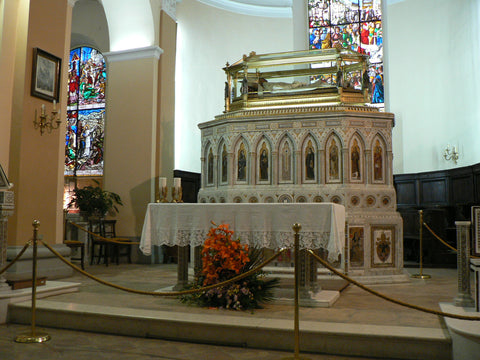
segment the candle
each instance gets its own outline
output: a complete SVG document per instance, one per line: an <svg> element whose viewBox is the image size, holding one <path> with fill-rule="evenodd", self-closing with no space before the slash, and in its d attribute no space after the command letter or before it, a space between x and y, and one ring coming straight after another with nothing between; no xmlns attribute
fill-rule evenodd
<svg viewBox="0 0 480 360"><path fill-rule="evenodd" d="M41 113L44 117L45 113L45 104L42 104L41 107Z"/></svg>
<svg viewBox="0 0 480 360"><path fill-rule="evenodd" d="M160 177L159 180L159 187L161 188L165 188L167 185L167 181L166 177Z"/></svg>
<svg viewBox="0 0 480 360"><path fill-rule="evenodd" d="M53 111L56 111L56 101L54 98L53 103Z"/></svg>
<svg viewBox="0 0 480 360"><path fill-rule="evenodd" d="M177 189L181 187L181 178L176 177L178 178L174 178L174 187Z"/></svg>

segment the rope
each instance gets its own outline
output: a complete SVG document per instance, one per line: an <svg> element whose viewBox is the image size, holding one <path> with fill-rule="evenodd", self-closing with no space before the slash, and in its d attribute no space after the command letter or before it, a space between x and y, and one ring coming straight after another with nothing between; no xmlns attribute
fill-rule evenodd
<svg viewBox="0 0 480 360"><path fill-rule="evenodd" d="M101 241L114 243L128 245L136 245L140 243L138 242L133 242L128 239L124 238L107 238L93 232L73 222L68 222L83 231L86 232Z"/></svg>
<svg viewBox="0 0 480 360"><path fill-rule="evenodd" d="M6 266L2 269L0 271L0 275L2 274L10 268L24 253L31 244L31 240L29 240L24 246L22 249L12 261Z"/></svg>
<svg viewBox="0 0 480 360"><path fill-rule="evenodd" d="M168 297L186 295L206 291L217 287L221 287L240 280L257 272L274 260L287 249L281 249L275 254L263 262L257 267L235 277L226 281L222 282L216 284L195 289L180 291L159 292L145 291L133 289L114 284L98 278L83 270L70 262L49 245L40 240L44 246L45 246L62 261L66 264L87 277L104 285L112 287L121 290L133 293L145 295L162 296Z"/></svg>
<svg viewBox="0 0 480 360"><path fill-rule="evenodd" d="M458 250L454 247L449 244L439 237L424 221L423 225L430 231L432 235L436 238L443 244L452 250L456 252L458 252ZM476 259L480 258L476 256L470 255L471 258L476 258Z"/></svg>
<svg viewBox="0 0 480 360"><path fill-rule="evenodd" d="M480 316L466 316L448 313L431 309L426 308L419 306L411 304L398 300L394 299L376 291L360 283L335 269L324 260L317 255L311 250L306 250L325 267L343 279L372 294L383 299L396 304L413 309L424 312L445 317L453 318L463 320L480 321Z"/></svg>

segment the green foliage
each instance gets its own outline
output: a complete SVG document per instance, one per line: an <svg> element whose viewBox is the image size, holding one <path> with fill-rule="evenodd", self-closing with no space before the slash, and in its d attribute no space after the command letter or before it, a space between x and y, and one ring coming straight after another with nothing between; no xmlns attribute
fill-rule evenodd
<svg viewBox="0 0 480 360"><path fill-rule="evenodd" d="M118 194L104 190L98 185L98 181L93 180L97 183L97 186L86 186L82 188L74 188L74 195L68 207L75 205L78 209L89 217L102 217L109 212L118 212L117 205L123 205L123 202Z"/></svg>

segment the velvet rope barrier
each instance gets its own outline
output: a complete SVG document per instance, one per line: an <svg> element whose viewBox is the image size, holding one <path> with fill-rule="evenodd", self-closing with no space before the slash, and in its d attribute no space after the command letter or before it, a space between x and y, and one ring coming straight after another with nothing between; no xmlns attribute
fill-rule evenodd
<svg viewBox="0 0 480 360"><path fill-rule="evenodd" d="M430 232L433 236L443 244L455 252L458 252L457 249L449 244L440 237L429 227L427 223L423 222L423 224ZM471 258L479 259L480 257L476 256L470 255Z"/></svg>
<svg viewBox="0 0 480 360"><path fill-rule="evenodd" d="M2 269L0 271L0 275L4 273L9 268L22 256L27 249L32 243L30 239L24 246L22 249L12 261L6 266Z"/></svg>
<svg viewBox="0 0 480 360"><path fill-rule="evenodd" d="M266 260L262 262L259 266L235 277L231 279L215 284L195 289L180 291L159 292L145 291L133 289L114 284L98 278L92 275L70 262L48 244L41 241L43 245L62 261L66 264L85 276L104 285L112 287L121 290L133 293L145 295L160 296L171 297L192 294L212 289L217 287L221 287L235 282L251 275L257 272L274 260L287 249L281 249L276 253Z"/></svg>
<svg viewBox="0 0 480 360"><path fill-rule="evenodd" d="M370 293L387 301L406 307L416 310L440 316L458 319L463 320L476 321L480 321L480 316L466 316L448 313L427 308L412 304L407 303L399 300L394 299L372 289L341 273L316 254L311 250L307 250L310 254L312 256L325 267L331 271L336 275L356 286Z"/></svg>
<svg viewBox="0 0 480 360"><path fill-rule="evenodd" d="M77 224L73 222L69 222L69 224L71 224L81 230L87 233L100 240L101 241L127 245L137 245L140 243L138 242L133 242L127 239L123 238L116 238L118 237L112 238L107 238L100 235L92 232Z"/></svg>

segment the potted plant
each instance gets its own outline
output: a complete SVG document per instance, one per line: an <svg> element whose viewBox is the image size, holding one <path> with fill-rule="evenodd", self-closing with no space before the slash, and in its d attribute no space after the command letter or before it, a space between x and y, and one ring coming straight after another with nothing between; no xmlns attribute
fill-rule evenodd
<svg viewBox="0 0 480 360"><path fill-rule="evenodd" d="M116 193L104 190L99 186L99 182L94 180L97 185L93 186L89 185L82 188L75 188L73 197L69 204L69 207L75 205L80 211L80 212L86 219L94 217L99 218L103 218L108 213L114 213L118 212L117 205L123 205L123 203L120 196Z"/></svg>

